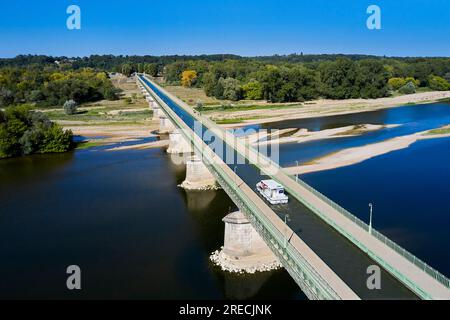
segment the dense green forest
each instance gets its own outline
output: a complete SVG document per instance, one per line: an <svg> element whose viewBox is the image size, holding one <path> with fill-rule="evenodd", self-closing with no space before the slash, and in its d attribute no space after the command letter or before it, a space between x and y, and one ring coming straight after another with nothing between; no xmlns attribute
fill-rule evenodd
<svg viewBox="0 0 450 320"><path fill-rule="evenodd" d="M8 108L4 111L0 110L0 159L3 158L40 153L59 153L68 151L73 147L72 136L72 132L67 130L65 131L58 125L52 122L43 113L32 111L27 105Z"/></svg>
<svg viewBox="0 0 450 320"><path fill-rule="evenodd" d="M51 65L43 64L32 64L27 66L23 66L19 63L15 66L4 66L0 68L0 108L12 105L17 105L27 103L31 103L41 106L62 106L67 100L74 100L79 104L103 99L116 100L118 91L113 85L107 75L104 71L96 71L91 68L74 69L68 66Z"/></svg>
<svg viewBox="0 0 450 320"><path fill-rule="evenodd" d="M232 55L168 56L159 57L151 56L128 56L96 55L80 58L36 56L20 56L10 59L0 59L0 106L29 102L44 105L60 105L70 99L80 103L102 99L115 99L117 93L104 72L118 72L129 75L135 72L144 72L154 76L163 76L167 84L203 88L206 94L217 98L236 101L241 99L260 100L264 99L273 102L294 102L322 98L340 99L355 98L376 98L389 96L396 91L402 94L414 93L420 88L435 90L450 90L450 58L394 58L363 55L311 55L296 54L287 56L243 57Z"/></svg>
<svg viewBox="0 0 450 320"><path fill-rule="evenodd" d="M195 60L179 61L166 65L162 74L168 84L178 84L203 88L208 96L213 96L220 99L235 100L245 99L256 100L263 99L273 102L292 102L309 100L321 97L333 99L364 98L377 98L389 96L395 91L405 94L414 92L421 87L433 90L450 90L450 59L443 58L413 59L399 59L356 57L327 57L331 60L322 60L310 62L289 62L297 60L293 58L267 60L260 58L239 60L213 61Z"/></svg>

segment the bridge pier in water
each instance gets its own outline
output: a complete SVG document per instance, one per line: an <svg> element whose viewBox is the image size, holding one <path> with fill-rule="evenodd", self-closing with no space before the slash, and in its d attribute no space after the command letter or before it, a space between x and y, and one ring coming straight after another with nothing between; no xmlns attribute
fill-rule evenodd
<svg viewBox="0 0 450 320"><path fill-rule="evenodd" d="M224 246L221 251L216 251L210 259L220 266L224 270L232 272L246 272L250 273L266 271L280 268L281 265L278 259L253 227L250 222L240 210L227 215L223 220L225 227Z"/></svg>
<svg viewBox="0 0 450 320"><path fill-rule="evenodd" d="M213 175L209 172L208 168L203 164L202 160L198 156L194 155L187 160L186 167L186 177L185 181L181 185L181 187L187 190L204 190L217 189L218 186L216 180Z"/></svg>
<svg viewBox="0 0 450 320"><path fill-rule="evenodd" d="M174 131L175 129L174 125L172 123L167 117L166 115L161 112L162 114L159 115L160 126L159 133L162 134L168 134Z"/></svg>
<svg viewBox="0 0 450 320"><path fill-rule="evenodd" d="M182 135L178 129L176 129L171 133L169 135L169 146L167 150L168 154L190 154L194 151L190 143L186 141L186 140Z"/></svg>

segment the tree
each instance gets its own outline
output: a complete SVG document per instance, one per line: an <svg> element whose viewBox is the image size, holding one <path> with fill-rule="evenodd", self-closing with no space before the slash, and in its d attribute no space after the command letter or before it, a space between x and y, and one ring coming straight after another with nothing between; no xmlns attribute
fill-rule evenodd
<svg viewBox="0 0 450 320"><path fill-rule="evenodd" d="M9 107L6 112L0 111L0 158L3 158L38 153L59 152L63 152L67 151L73 147L72 142L73 135L71 131L65 131L58 125L50 121L45 114L37 112L30 111L29 106Z"/></svg>
<svg viewBox="0 0 450 320"><path fill-rule="evenodd" d="M232 78L228 78L224 79L222 77L219 81L220 84L223 88L223 98L228 100L237 101L241 99L242 97L242 89L240 83L237 79Z"/></svg>
<svg viewBox="0 0 450 320"><path fill-rule="evenodd" d="M63 108L66 114L68 115L72 115L76 113L77 111L78 106L76 102L73 100L69 100L64 103Z"/></svg>
<svg viewBox="0 0 450 320"><path fill-rule="evenodd" d="M259 80L263 87L263 95L266 100L273 102L282 102L278 93L283 85L284 84L279 68L272 66L268 66L261 74Z"/></svg>
<svg viewBox="0 0 450 320"><path fill-rule="evenodd" d="M244 92L245 99L252 100L259 100L263 99L263 87L261 83L255 80L254 80L242 86L242 88Z"/></svg>
<svg viewBox="0 0 450 320"><path fill-rule="evenodd" d="M23 136L30 124L30 122L27 116L28 108L22 107L18 107L14 108L9 108L4 112L2 116L4 122L0 126L0 157L4 158L5 157L17 156L21 154L22 151L20 142L20 138Z"/></svg>
<svg viewBox="0 0 450 320"><path fill-rule="evenodd" d="M45 99L45 96L42 91L38 89L39 90L32 90L28 96L28 98L27 100L31 102L37 103Z"/></svg>
<svg viewBox="0 0 450 320"><path fill-rule="evenodd" d="M388 83L390 87L394 90L398 90L402 87L406 85L407 82L406 82L404 78L396 77L389 79Z"/></svg>
<svg viewBox="0 0 450 320"><path fill-rule="evenodd" d="M198 76L196 71L192 70L185 70L187 71L183 71L181 77L181 82L182 86L187 87L192 87L196 83Z"/></svg>
<svg viewBox="0 0 450 320"><path fill-rule="evenodd" d="M73 133L69 130L64 130L58 125L53 123L50 128L44 131L44 135L38 153L60 153L68 151L72 145L72 141Z"/></svg>
<svg viewBox="0 0 450 320"><path fill-rule="evenodd" d="M136 70L131 63L126 63L122 65L121 72L124 75L128 77L130 77L132 73Z"/></svg>
<svg viewBox="0 0 450 320"><path fill-rule="evenodd" d="M203 88L206 95L210 97L215 95L215 90L218 83L218 81L215 76L214 73L210 72L208 72L204 74L202 80Z"/></svg>
<svg viewBox="0 0 450 320"><path fill-rule="evenodd" d="M0 90L0 107L4 107L9 105L13 103L14 101L13 91L7 89L3 87L1 87Z"/></svg>
<svg viewBox="0 0 450 320"><path fill-rule="evenodd" d="M182 73L189 68L188 64L182 61L178 62L177 62L167 65L164 70L164 76L167 83L172 84L177 84L180 82Z"/></svg>
<svg viewBox="0 0 450 320"><path fill-rule="evenodd" d="M445 91L450 89L450 84L444 78L437 76L430 76L428 82L429 82L429 86L432 90L441 91Z"/></svg>
<svg viewBox="0 0 450 320"><path fill-rule="evenodd" d="M416 92L416 88L415 84L411 81L408 82L403 86L399 89L399 92L403 94L412 94Z"/></svg>
<svg viewBox="0 0 450 320"><path fill-rule="evenodd" d="M358 64L346 58L340 58L333 62L324 62L319 65L318 69L319 81L318 85L320 93L323 97L334 99L346 99L359 97L360 93L356 84L358 73Z"/></svg>
<svg viewBox="0 0 450 320"><path fill-rule="evenodd" d="M444 77L445 80L450 83L450 72L447 72Z"/></svg>
<svg viewBox="0 0 450 320"><path fill-rule="evenodd" d="M144 72L148 74L153 77L157 77L158 75L158 65L155 63L147 63L145 64L144 65Z"/></svg>
<svg viewBox="0 0 450 320"><path fill-rule="evenodd" d="M361 98L368 99L372 99L384 97L388 95L388 73L384 67L383 63L381 61L373 59L369 59L367 60L363 60L358 63L358 70L356 78L355 85L359 90Z"/></svg>
<svg viewBox="0 0 450 320"><path fill-rule="evenodd" d="M419 87L421 83L420 84L420 80L416 79L413 77L406 77L405 80L406 83L410 82L415 85L416 89L417 88Z"/></svg>

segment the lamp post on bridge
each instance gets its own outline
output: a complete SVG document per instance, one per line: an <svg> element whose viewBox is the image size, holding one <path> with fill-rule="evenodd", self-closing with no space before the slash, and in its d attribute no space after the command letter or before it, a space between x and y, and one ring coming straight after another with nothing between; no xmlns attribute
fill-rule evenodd
<svg viewBox="0 0 450 320"><path fill-rule="evenodd" d="M372 224L373 208L373 204L371 203L369 203L370 212L369 227L369 233L372 234Z"/></svg>
<svg viewBox="0 0 450 320"><path fill-rule="evenodd" d="M288 241L287 235L288 227L287 229L288 224L287 223L291 221L289 214L285 214L284 221L286 226L285 230L284 239L284 248L286 249Z"/></svg>

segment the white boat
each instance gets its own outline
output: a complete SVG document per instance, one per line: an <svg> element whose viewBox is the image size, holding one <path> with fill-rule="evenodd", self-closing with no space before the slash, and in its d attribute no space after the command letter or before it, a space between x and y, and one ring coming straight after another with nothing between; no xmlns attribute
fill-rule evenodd
<svg viewBox="0 0 450 320"><path fill-rule="evenodd" d="M273 180L263 180L256 185L257 189L262 196L272 205L279 204L284 204L288 203L288 197L285 193L284 187L280 184Z"/></svg>

